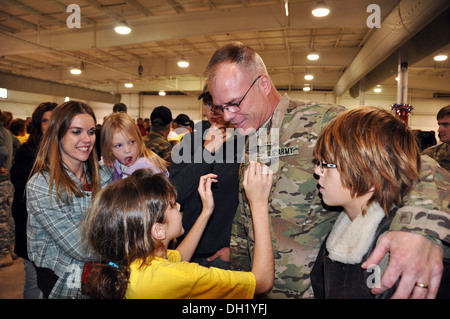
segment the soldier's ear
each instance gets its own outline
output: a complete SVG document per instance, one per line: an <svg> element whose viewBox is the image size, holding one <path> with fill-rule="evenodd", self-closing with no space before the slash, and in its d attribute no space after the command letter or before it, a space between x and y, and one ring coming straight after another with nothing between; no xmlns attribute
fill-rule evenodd
<svg viewBox="0 0 450 319"><path fill-rule="evenodd" d="M259 82L260 89L262 89L265 94L268 95L270 92L272 87L272 83L269 77L265 74L264 74L260 77Z"/></svg>

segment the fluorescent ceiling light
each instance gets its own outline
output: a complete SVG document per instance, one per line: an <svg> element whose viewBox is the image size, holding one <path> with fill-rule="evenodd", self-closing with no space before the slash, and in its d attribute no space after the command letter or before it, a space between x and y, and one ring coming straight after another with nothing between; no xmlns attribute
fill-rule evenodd
<svg viewBox="0 0 450 319"><path fill-rule="evenodd" d="M131 28L128 25L125 20L124 20L120 22L114 29L116 33L125 35L130 33L131 32Z"/></svg>
<svg viewBox="0 0 450 319"><path fill-rule="evenodd" d="M330 10L324 1L319 0L317 3L317 4L313 10L312 9L312 14L317 17L322 17L327 16L330 12Z"/></svg>
<svg viewBox="0 0 450 319"><path fill-rule="evenodd" d="M78 75L82 73L82 70L78 68L72 68L70 71L71 74Z"/></svg>
<svg viewBox="0 0 450 319"><path fill-rule="evenodd" d="M314 76L312 74L308 74L304 76L305 81L306 80L310 80L314 79Z"/></svg>
<svg viewBox="0 0 450 319"><path fill-rule="evenodd" d="M189 66L189 62L183 58L179 61L178 62L178 66L184 68L188 67Z"/></svg>
<svg viewBox="0 0 450 319"><path fill-rule="evenodd" d="M314 52L312 52L307 56L308 60L314 61L319 59L319 55L318 53L313 51Z"/></svg>
<svg viewBox="0 0 450 319"><path fill-rule="evenodd" d="M439 54L435 56L434 59L436 61L443 61L447 60L447 55L445 54Z"/></svg>
<svg viewBox="0 0 450 319"><path fill-rule="evenodd" d="M0 98L6 98L4 99L8 98L8 94L6 93L8 93L6 88L0 88Z"/></svg>

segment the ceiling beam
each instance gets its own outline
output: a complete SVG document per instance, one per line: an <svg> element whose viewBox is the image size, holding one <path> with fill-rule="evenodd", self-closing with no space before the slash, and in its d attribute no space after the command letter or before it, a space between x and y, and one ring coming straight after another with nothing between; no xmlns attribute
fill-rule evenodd
<svg viewBox="0 0 450 319"><path fill-rule="evenodd" d="M113 94L106 92L59 83L50 81L37 79L33 78L0 71L0 87L12 90L36 93L43 94L47 94L55 96L68 96L72 98L83 100L110 103L114 104L120 102L121 97L120 94Z"/></svg>
<svg viewBox="0 0 450 319"><path fill-rule="evenodd" d="M402 0L386 18L382 23L380 28L375 31L335 85L335 92L338 97L344 94L349 88L353 86L371 71L386 60L391 54L440 14L446 10L449 5L448 0L435 0L431 1L411 0Z"/></svg>

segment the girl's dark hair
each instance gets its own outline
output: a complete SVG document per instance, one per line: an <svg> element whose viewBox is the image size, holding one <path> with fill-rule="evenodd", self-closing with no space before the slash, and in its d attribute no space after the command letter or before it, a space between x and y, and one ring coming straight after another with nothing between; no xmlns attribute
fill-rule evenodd
<svg viewBox="0 0 450 319"><path fill-rule="evenodd" d="M163 247L161 243L152 237L151 230L155 223L164 223L165 209L176 206L176 191L174 187L164 175L160 174L152 175L150 171L141 169L136 171L129 177L110 184L98 193L91 207L85 215L81 224L81 232L88 243L100 257L101 263L94 266L87 280L86 292L91 298L112 299L124 299L130 274L130 264L135 261L140 262L140 267L147 265L151 260Z"/></svg>
<svg viewBox="0 0 450 319"><path fill-rule="evenodd" d="M27 142L31 145L36 154L37 153L43 134L41 128L42 120L45 113L53 110L57 107L57 103L49 102L44 102L39 104L33 112L32 116L31 123L30 135Z"/></svg>

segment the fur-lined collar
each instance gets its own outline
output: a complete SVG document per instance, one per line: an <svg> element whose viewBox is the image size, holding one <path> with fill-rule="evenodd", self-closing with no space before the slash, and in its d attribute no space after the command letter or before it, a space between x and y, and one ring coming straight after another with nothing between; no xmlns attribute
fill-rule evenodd
<svg viewBox="0 0 450 319"><path fill-rule="evenodd" d="M378 203L373 203L368 209L365 215L359 214L352 222L345 212L342 212L339 216L327 240L326 246L331 260L349 264L356 264L361 263L363 257L367 252L372 242L373 242L375 233L380 222L386 214L384 212Z"/></svg>

